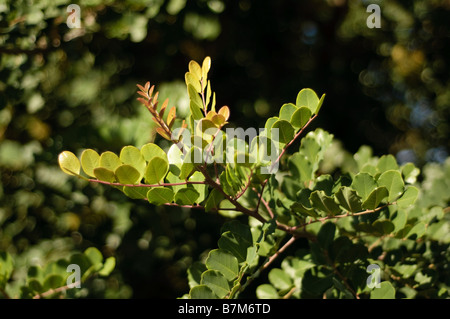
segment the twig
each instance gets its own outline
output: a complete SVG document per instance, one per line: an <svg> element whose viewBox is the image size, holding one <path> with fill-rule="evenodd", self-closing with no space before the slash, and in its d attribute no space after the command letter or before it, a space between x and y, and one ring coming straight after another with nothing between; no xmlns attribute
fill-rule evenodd
<svg viewBox="0 0 450 319"><path fill-rule="evenodd" d="M77 284L81 283L81 281L76 281L78 282L73 283L57 288L48 290L48 291L33 296L33 299L40 299L40 298L49 296L53 294L61 292L74 288Z"/></svg>
<svg viewBox="0 0 450 319"><path fill-rule="evenodd" d="M289 143L285 145L285 146L276 160L271 166L270 171L272 171L273 167L279 162L281 158L284 154L289 146L293 144L296 139L302 134L309 125L317 116L317 114L314 114L309 120L299 131Z"/></svg>
<svg viewBox="0 0 450 319"><path fill-rule="evenodd" d="M374 213L379 211L392 204L390 203L389 203L372 210L367 210L351 214L346 213L346 214L337 215L333 216L328 216L309 221L309 222L299 225L292 227L292 231L309 225L318 222L324 222L325 220L342 218L349 217L359 216L362 215Z"/></svg>
<svg viewBox="0 0 450 319"><path fill-rule="evenodd" d="M193 184L207 184L206 182L202 181L188 181L176 183L170 183L150 184L126 184L111 182L103 181L95 179L88 179L89 182L104 184L111 186L116 186L137 187L145 187L149 188L153 187L170 186L186 185Z"/></svg>

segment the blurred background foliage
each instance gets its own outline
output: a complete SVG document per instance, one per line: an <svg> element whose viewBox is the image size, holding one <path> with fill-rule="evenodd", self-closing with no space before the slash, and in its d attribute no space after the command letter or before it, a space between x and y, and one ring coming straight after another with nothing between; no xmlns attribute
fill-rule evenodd
<svg viewBox="0 0 450 319"><path fill-rule="evenodd" d="M231 110L230 122L241 127L259 127L286 102L293 102L300 88L309 87L327 96L321 116L314 123L335 135L349 152L356 152L362 144L370 145L376 154L394 154L400 163L410 161L421 167L428 163L444 163L449 151L450 87L450 2L446 0L392 0L388 1L332 0L291 1L155 0L56 0L0 0L0 251L9 251L23 269L33 264L42 264L62 257L71 251L96 246L104 255L117 257L117 268L109 278L90 281L89 297L123 298L178 297L187 291L186 268L216 245L223 217L196 211L152 207L144 202L131 201L116 190L69 178L57 166L57 153L67 149L79 154L85 148L118 152L123 145L140 146L156 139L149 114L136 101L136 83L155 83L162 98L169 97L183 115L188 109L188 100L183 79L190 59L201 61L207 55L212 56L213 66L210 74L219 105L228 105ZM381 6L381 29L371 29L366 26L367 6L373 2ZM71 30L67 25L67 5L77 3L81 9L81 28ZM15 280L23 280L24 272L17 271Z"/></svg>

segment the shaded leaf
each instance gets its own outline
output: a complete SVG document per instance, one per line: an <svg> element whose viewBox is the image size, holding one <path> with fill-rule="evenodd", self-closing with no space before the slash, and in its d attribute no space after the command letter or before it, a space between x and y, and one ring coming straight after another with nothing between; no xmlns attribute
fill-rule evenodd
<svg viewBox="0 0 450 319"><path fill-rule="evenodd" d="M208 269L212 269L221 272L228 281L232 281L238 276L239 270L238 261L236 257L227 252L220 249L211 250L206 261L206 265Z"/></svg>
<svg viewBox="0 0 450 319"><path fill-rule="evenodd" d="M150 203L156 205L162 205L167 203L171 203L173 201L174 193L172 189L164 187L157 187L149 190L148 190L147 194L147 198Z"/></svg>

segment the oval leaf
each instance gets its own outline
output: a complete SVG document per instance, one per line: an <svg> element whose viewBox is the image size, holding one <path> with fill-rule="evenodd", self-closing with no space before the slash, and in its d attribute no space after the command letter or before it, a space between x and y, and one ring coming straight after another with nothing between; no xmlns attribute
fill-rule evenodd
<svg viewBox="0 0 450 319"><path fill-rule="evenodd" d="M145 172L145 179L147 183L151 184L155 184L160 183L167 173L169 167L168 160L157 156L152 158L148 164L146 169Z"/></svg>
<svg viewBox="0 0 450 319"><path fill-rule="evenodd" d="M288 143L293 139L295 131L293 127L288 121L284 120L277 120L273 125L271 129L271 136L272 140L282 143L286 144Z"/></svg>
<svg viewBox="0 0 450 319"><path fill-rule="evenodd" d="M65 173L70 175L79 176L81 165L80 166L80 161L78 159L72 152L68 151L63 151L65 152L60 153L58 157L58 162L61 169Z"/></svg>
<svg viewBox="0 0 450 319"><path fill-rule="evenodd" d="M311 117L311 113L310 109L304 106L297 109L296 110L292 115L290 119L290 122L294 128L302 128L308 122Z"/></svg>
<svg viewBox="0 0 450 319"><path fill-rule="evenodd" d="M221 272L228 281L231 281L237 277L239 272L239 267L237 258L227 252L220 249L210 251L205 263L208 269L212 269Z"/></svg>
<svg viewBox="0 0 450 319"><path fill-rule="evenodd" d="M168 188L156 187L158 188L153 188L149 190L148 189L147 197L148 201L152 204L157 205L162 205L167 203L171 203L173 201L174 193L172 189Z"/></svg>
<svg viewBox="0 0 450 319"><path fill-rule="evenodd" d="M132 166L125 164L123 164L116 169L114 173L119 183L126 184L137 184L141 178L141 175L139 171L138 171Z"/></svg>
<svg viewBox="0 0 450 319"><path fill-rule="evenodd" d="M391 170L384 172L379 178L377 182L379 187L380 186L385 186L389 193L388 198L388 202L392 202L396 199L403 193L404 189L404 183L401 175L399 171L395 170Z"/></svg>
<svg viewBox="0 0 450 319"><path fill-rule="evenodd" d="M82 152L80 160L81 160L81 166L83 170L88 176L95 177L93 170L97 167L99 166L100 155L94 150L90 149L87 149Z"/></svg>

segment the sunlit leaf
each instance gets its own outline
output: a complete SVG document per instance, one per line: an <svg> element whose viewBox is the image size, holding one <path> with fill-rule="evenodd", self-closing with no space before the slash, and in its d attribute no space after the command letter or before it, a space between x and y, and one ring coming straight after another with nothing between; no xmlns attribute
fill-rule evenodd
<svg viewBox="0 0 450 319"><path fill-rule="evenodd" d="M67 174L71 175L78 176L80 172L81 166L80 162L76 156L72 152L68 151L63 151L65 152L60 153L58 157L58 162L61 169L61 170Z"/></svg>

